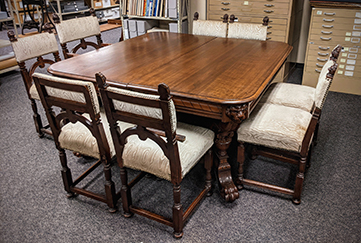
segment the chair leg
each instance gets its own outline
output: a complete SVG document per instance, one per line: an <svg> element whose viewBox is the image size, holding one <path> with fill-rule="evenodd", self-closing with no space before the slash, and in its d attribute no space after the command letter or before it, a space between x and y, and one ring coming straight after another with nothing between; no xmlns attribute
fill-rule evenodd
<svg viewBox="0 0 361 243"><path fill-rule="evenodd" d="M180 185L176 184L174 185L173 186L173 196L174 200L173 211L173 221L174 233L173 233L175 238L181 238L183 235L183 207L180 201L181 197L181 190Z"/></svg>
<svg viewBox="0 0 361 243"><path fill-rule="evenodd" d="M37 107L36 103L34 99L30 99L33 112L33 117L35 125L36 130L40 138L44 136L44 132L43 134L42 130L43 127L40 115L38 113Z"/></svg>
<svg viewBox="0 0 361 243"><path fill-rule="evenodd" d="M71 190L71 186L73 183L72 177L70 169L67 165L67 161L66 154L64 149L59 149L59 153L60 161L62 166L62 170L61 170L64 187L65 191L67 191L68 192L67 197L73 197L74 195L74 194Z"/></svg>
<svg viewBox="0 0 361 243"><path fill-rule="evenodd" d="M244 144L243 142L239 142L239 144L237 148L237 161L239 164L238 170L238 174L236 180L236 185L238 190L244 189L243 188L243 167L245 159L245 149Z"/></svg>
<svg viewBox="0 0 361 243"><path fill-rule="evenodd" d="M208 197L212 195L213 194L212 187L212 179L211 172L213 163L213 159L212 152L210 149L206 154L205 157L205 161L204 166L206 170L206 175L205 188L207 191L207 195Z"/></svg>
<svg viewBox="0 0 361 243"><path fill-rule="evenodd" d="M117 211L115 191L115 187L114 183L111 179L111 167L110 163L106 160L105 161L104 167L105 183L105 191L107 202L108 207L109 205L109 210L112 214L113 213Z"/></svg>
<svg viewBox="0 0 361 243"><path fill-rule="evenodd" d="M297 205L301 203L301 194L303 186L304 176L306 165L306 157L302 157L300 160L299 165L299 170L296 179L294 191L293 200L292 200L294 204L298 204Z"/></svg>
<svg viewBox="0 0 361 243"><path fill-rule="evenodd" d="M131 192L131 190L128 185L128 178L126 169L123 167L124 168L120 168L120 174L122 185L121 189L121 193L123 208L123 216L127 218L131 217L133 214L130 210L130 205L132 205Z"/></svg>

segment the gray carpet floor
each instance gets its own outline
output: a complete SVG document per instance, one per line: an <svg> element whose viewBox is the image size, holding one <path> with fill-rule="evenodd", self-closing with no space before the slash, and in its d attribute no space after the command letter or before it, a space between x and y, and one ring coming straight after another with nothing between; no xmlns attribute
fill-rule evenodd
<svg viewBox="0 0 361 243"><path fill-rule="evenodd" d="M330 92L323 110L319 134L318 143L313 152L311 166L306 175L302 195L302 204L295 206L287 197L257 190L241 190L239 199L232 203L227 203L221 198L217 184L212 196L205 199L186 223L183 238L179 240L173 239L172 228L137 215L126 219L121 214L121 201L118 204L120 211L112 214L107 211L107 205L81 196L71 199L67 199L62 183L58 153L52 139L48 137L40 139L36 134L32 118L32 111L18 70L0 75L0 243L31 242L43 243L71 242L361 242L361 170L359 153L361 149L361 96ZM172 192L170 183L149 176L133 189L134 204L147 208L167 216L171 216ZM246 174L248 178L261 178L266 182L275 182L281 185L293 185L294 167L260 158L248 162ZM182 203L186 208L203 185L203 169L200 164L192 170L182 183ZM74 175L89 165L91 161L68 154L69 165ZM87 181L84 187L101 192L103 188L102 170L96 170L94 179ZM298 66L288 82L300 82L303 68ZM120 187L119 169L115 164L112 169L117 191ZM113 35L107 40L105 33L103 41L120 38ZM132 171L129 175L133 176L136 172ZM38 103L42 113L41 103Z"/></svg>

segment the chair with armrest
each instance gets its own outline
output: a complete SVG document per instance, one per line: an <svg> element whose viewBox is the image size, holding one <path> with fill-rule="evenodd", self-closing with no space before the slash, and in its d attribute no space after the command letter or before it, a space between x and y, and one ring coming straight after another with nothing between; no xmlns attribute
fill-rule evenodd
<svg viewBox="0 0 361 243"><path fill-rule="evenodd" d="M228 33L227 37L230 38L246 39L257 40L263 40L263 41L267 40L267 31L268 27L269 19L267 16L263 18L263 22L262 24L258 24L246 23L235 22L235 16L232 14L230 17L230 19L228 27Z"/></svg>
<svg viewBox="0 0 361 243"><path fill-rule="evenodd" d="M37 108L36 100L40 100L38 93L32 79L32 74L36 71L43 69L48 65L50 65L60 60L57 41L49 26L44 26L49 32L42 33L17 39L13 31L8 31L8 36L14 52L17 63L18 63L27 94L30 100L33 112L33 116L35 127L39 137L42 137L46 134L52 135L49 125L43 126L43 124ZM26 61L35 61L28 69L26 66ZM48 54L52 54L54 59L53 60L44 56Z"/></svg>
<svg viewBox="0 0 361 243"><path fill-rule="evenodd" d="M118 162L122 184L121 195L123 204L124 216L129 217L135 213L146 217L174 228L174 236L178 238L182 237L184 223L198 204L211 190L211 175L212 159L211 148L213 144L214 134L211 130L204 128L177 122L174 103L171 98L169 89L164 83L158 86L158 95L145 94L108 86L105 78L101 73L97 73L96 78L109 123ZM172 209L172 220L136 206L132 202L131 188L143 177L146 172L169 181L173 184L173 195L174 203ZM197 163L203 157L206 172L205 187L184 213L181 202L181 191L180 184L183 178ZM129 183L126 167L141 171L141 173ZM136 126L122 131L115 125L120 121L135 124Z"/></svg>
<svg viewBox="0 0 361 243"><path fill-rule="evenodd" d="M306 167L310 160L312 146L312 142L319 118L319 114L316 110L321 110L324 102L316 102L316 109L311 113L302 109L275 104L264 103L258 104L248 119L243 122L237 132L238 136L238 151L237 160L239 163L238 175L236 182L238 189L242 189L244 184L274 191L292 196L293 203L298 204L301 202L301 195ZM278 160L282 162L290 163L298 166L298 170L295 181L294 188L291 189L254 180L244 178L243 168L244 164L246 151L245 144L250 148L252 159L259 155ZM322 85L327 87L332 80L337 68L337 62L330 66L324 66L319 79L325 84Z"/></svg>
<svg viewBox="0 0 361 243"><path fill-rule="evenodd" d="M61 172L65 191L67 192L69 197L79 194L106 203L109 207L110 212L116 212L116 203L120 196L115 194L115 187L111 177L111 167L110 162L115 153L105 114L100 109L96 90L93 83L56 77L39 73L34 73L33 78L37 89L53 134L55 145L58 150L62 168ZM98 159L96 162L81 175L77 179L73 180L71 171L68 165L65 150L68 150ZM100 165L103 165L103 169L105 178L105 195L93 192L85 188L80 182L87 177ZM55 112L59 109L61 111ZM105 130L103 127L104 122Z"/></svg>
<svg viewBox="0 0 361 243"><path fill-rule="evenodd" d="M193 21L193 25L192 34L195 35L213 36L216 37L224 37L224 39L227 35L228 15L226 14L224 15L223 20L224 21L204 20L198 20L199 16L198 12L195 12Z"/></svg>
<svg viewBox="0 0 361 243"><path fill-rule="evenodd" d="M59 16L55 14L53 19L54 19L56 29L62 49L63 54L65 59L78 55L78 51L82 48L83 50L92 49L97 49L110 44L104 44L101 37L101 33L98 20L95 14L94 9L90 9L91 16L71 19L60 22ZM68 42L79 41L81 42L77 44L69 51L68 46ZM85 38L96 36L96 42L87 40Z"/></svg>

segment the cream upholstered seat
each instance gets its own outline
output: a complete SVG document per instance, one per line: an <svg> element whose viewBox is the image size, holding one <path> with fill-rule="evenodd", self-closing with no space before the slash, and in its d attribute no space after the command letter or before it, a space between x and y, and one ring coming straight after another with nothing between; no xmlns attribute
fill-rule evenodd
<svg viewBox="0 0 361 243"><path fill-rule="evenodd" d="M263 24L259 24L245 23L234 22L235 17L236 16L232 15L230 17L230 21L228 27L228 32L227 37L230 38L246 39L257 40L261 40L265 41L267 38L267 31L268 27L267 27L269 19L270 18L266 17L263 20Z"/></svg>
<svg viewBox="0 0 361 243"><path fill-rule="evenodd" d="M30 100L33 112L33 118L35 125L36 130L40 138L46 133L51 135L51 131L47 128L50 126L43 126L42 121L37 109L37 105L35 100L40 100L39 96L33 83L32 74L36 71L38 71L43 68L45 69L48 65L60 60L57 41L54 34L52 33L50 29L47 29L50 26L45 26L45 29L49 30L50 32L46 32L17 39L13 31L9 31L8 34L15 56L17 62L20 68L21 73L28 97ZM34 60L33 64L27 69L25 62L29 60ZM44 58L44 56L51 53L54 57L54 59Z"/></svg>
<svg viewBox="0 0 361 243"><path fill-rule="evenodd" d="M104 44L101 38L101 33L98 20L95 14L94 8L90 10L92 15L87 17L77 18L67 20L60 22L59 16L55 15L54 18L55 25L59 39L60 44L63 52L64 58L69 58L75 55L80 48L85 49L92 46L95 50L109 44ZM70 53L67 46L69 42L77 41L80 40L80 43L74 46ZM88 40L86 42L85 38L92 37L95 36L96 38L96 43Z"/></svg>
<svg viewBox="0 0 361 243"><path fill-rule="evenodd" d="M223 21L203 20L199 20L198 18L199 14L196 12L194 15L193 23L193 27L192 34L195 35L213 36L216 37L224 37L224 39L227 35L228 15L226 14L223 19Z"/></svg>
<svg viewBox="0 0 361 243"><path fill-rule="evenodd" d="M99 72L96 78L110 126L118 163L121 170L122 187L121 192L124 212L124 216L129 217L134 213L136 213L165 224L174 228L174 237L181 237L183 233L183 224L199 202L211 189L211 174L212 160L211 149L213 145L214 135L212 131L205 128L177 122L174 104L170 96L168 87L163 83L158 86L159 95L145 94L107 86L105 77ZM174 199L173 212L173 219L169 220L159 215L132 205L131 188L145 173L146 172L169 181L173 184L173 195ZM180 184L183 178L197 163L203 157L206 171L206 181L204 189L184 213L180 200ZM131 182L127 182L127 172L126 167L141 171L140 175ZM123 130L113 125L120 121L138 125L137 126Z"/></svg>
<svg viewBox="0 0 361 243"><path fill-rule="evenodd" d="M47 116L53 135L56 147L59 151L59 155L62 167L62 176L65 189L69 195L80 194L107 203L111 212L116 211L116 203L119 197L115 193L115 187L111 177L110 162L115 153L105 113L101 111L99 104L96 90L93 83L56 77L39 73L34 73L33 78ZM73 181L70 169L67 164L65 150L70 150L74 152L93 157L99 159L92 166L77 179ZM105 195L89 191L76 185L86 177L97 167L102 164L104 165L105 185ZM125 129L134 125L123 123L118 123L121 129ZM53 112L55 108L61 108L58 113Z"/></svg>
<svg viewBox="0 0 361 243"><path fill-rule="evenodd" d="M303 109L276 104L264 103L259 104L251 114L249 119L247 119L242 123L237 132L238 138L238 154L237 158L239 163L238 176L236 183L239 189L243 188L243 185L250 185L275 191L290 195L292 195L292 199L295 204L301 203L301 195L305 171L306 167L310 160L312 145L317 128L320 113L325 99L316 103L316 107L312 113ZM244 178L243 175L243 166L245 158L245 143L252 149L252 155L261 155L285 162L294 164L298 166L298 171L293 189L269 184ZM327 87L331 83L338 64L332 61L333 65L329 67L325 65L320 76L320 85Z"/></svg>
<svg viewBox="0 0 361 243"><path fill-rule="evenodd" d="M304 110L310 112L314 109L316 103L320 104L326 98L330 83L331 82L325 82L325 78L328 71L328 68L332 66L335 60L337 60L339 54L341 50L341 46L337 45L332 52L328 61L324 64L318 79L317 85L315 88L310 86L300 85L289 83L273 83L269 88L260 101L260 103L278 104L286 106L299 108Z"/></svg>

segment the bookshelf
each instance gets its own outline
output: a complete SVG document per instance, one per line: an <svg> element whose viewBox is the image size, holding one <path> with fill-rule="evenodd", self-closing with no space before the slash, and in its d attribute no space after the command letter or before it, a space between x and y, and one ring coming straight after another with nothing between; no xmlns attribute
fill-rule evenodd
<svg viewBox="0 0 361 243"><path fill-rule="evenodd" d="M136 37L130 33L133 31L131 21L137 21L142 23L141 31L137 31L138 35L144 34L151 28L155 27L159 30L181 33L188 33L188 23L189 25L188 17L190 10L189 0L120 0L121 10L121 18L123 25L123 35L125 39ZM139 22L136 28L139 28Z"/></svg>

